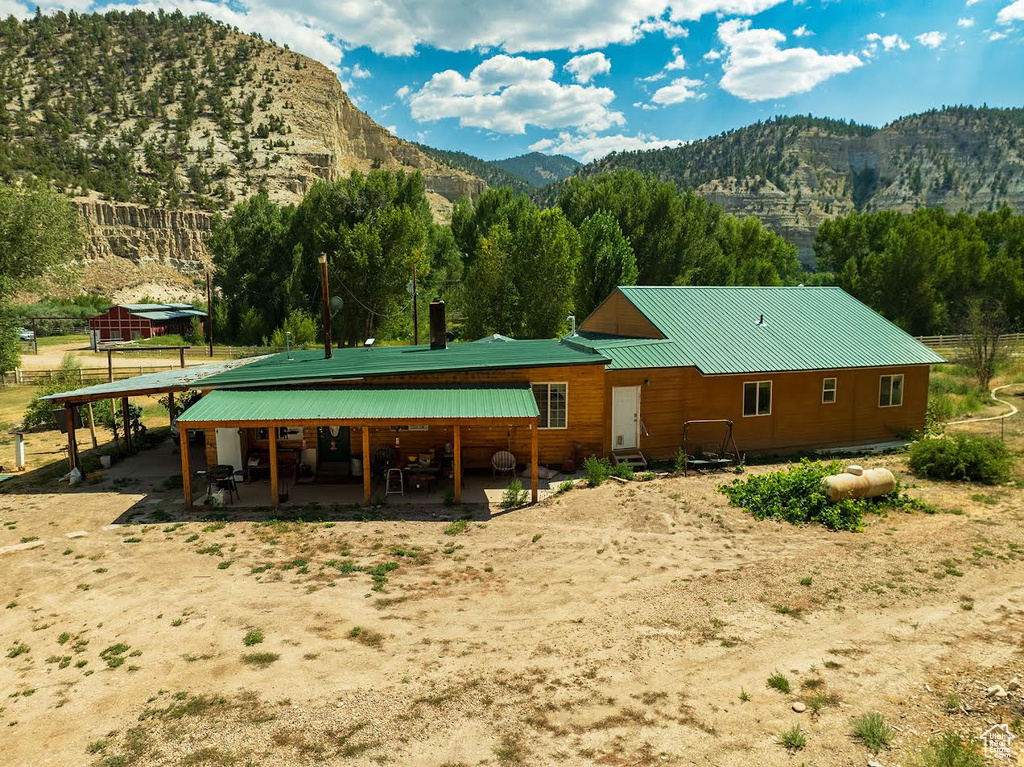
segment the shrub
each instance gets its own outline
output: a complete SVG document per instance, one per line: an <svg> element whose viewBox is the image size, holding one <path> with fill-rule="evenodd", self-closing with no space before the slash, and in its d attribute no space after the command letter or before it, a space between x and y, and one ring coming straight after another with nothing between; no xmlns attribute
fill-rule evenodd
<svg viewBox="0 0 1024 767"><path fill-rule="evenodd" d="M852 721L853 734L864 743L867 748L876 754L883 748L887 748L895 735L895 731L885 721L884 717L879 713L869 713L857 718Z"/></svg>
<svg viewBox="0 0 1024 767"><path fill-rule="evenodd" d="M826 476L844 472L844 465L839 461L825 462L803 459L800 464L792 465L781 471L752 476L744 480L737 479L719 488L729 499L732 505L745 508L757 519L776 518L795 524L818 523L830 529L852 531L861 530L864 513L889 508L908 508L931 509L924 504L898 492L878 498L868 499L848 499L831 504L821 490L821 480Z"/></svg>
<svg viewBox="0 0 1024 767"><path fill-rule="evenodd" d="M28 429L42 427L55 428L52 412L57 406L54 402L40 398L72 390L84 386L81 377L82 367L80 363L71 353L64 355L59 368L51 373L49 379L41 386L37 398L31 401L27 407L23 417L24 427Z"/></svg>
<svg viewBox="0 0 1024 767"><path fill-rule="evenodd" d="M584 471L589 487L597 487L604 483L612 473L612 466L608 459L600 458L592 455L584 461Z"/></svg>
<svg viewBox="0 0 1024 767"><path fill-rule="evenodd" d="M683 473L686 465L686 455L683 449L679 448L673 458L673 471L676 473Z"/></svg>
<svg viewBox="0 0 1024 767"><path fill-rule="evenodd" d="M780 672L777 671L768 677L766 684L767 687L774 689L784 694L789 694L791 691L791 686L787 677Z"/></svg>
<svg viewBox="0 0 1024 767"><path fill-rule="evenodd" d="M243 644L246 646L251 646L264 642L264 637L263 632L257 629L252 629L243 637Z"/></svg>
<svg viewBox="0 0 1024 767"><path fill-rule="evenodd" d="M634 480L634 471L631 465L624 463L617 463L612 467L611 472L612 475L621 479L628 480Z"/></svg>
<svg viewBox="0 0 1024 767"><path fill-rule="evenodd" d="M922 439L911 446L909 463L914 473L926 478L983 482L987 484L999 484L1009 480L1013 464L1013 458L1004 444L997 439L961 434L951 436Z"/></svg>
<svg viewBox="0 0 1024 767"><path fill-rule="evenodd" d="M791 728L785 731L780 734L780 743L789 750L802 750L806 745L806 737L798 723Z"/></svg>
<svg viewBox="0 0 1024 767"><path fill-rule="evenodd" d="M959 734L947 732L930 739L925 747L908 763L914 767L983 767L986 763L982 756L978 741L971 736L965 737Z"/></svg>
<svg viewBox="0 0 1024 767"><path fill-rule="evenodd" d="M527 502L528 492L523 488L522 481L517 477L511 481L502 496L500 503L501 509L512 509L523 505Z"/></svg>

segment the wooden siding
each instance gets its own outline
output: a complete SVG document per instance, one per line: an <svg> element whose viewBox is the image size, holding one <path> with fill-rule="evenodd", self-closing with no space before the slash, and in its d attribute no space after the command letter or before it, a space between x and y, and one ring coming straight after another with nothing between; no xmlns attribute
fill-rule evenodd
<svg viewBox="0 0 1024 767"><path fill-rule="evenodd" d="M360 382L378 385L491 384L567 382L567 429L540 429L538 438L539 460L541 464L560 464L574 455L583 457L602 452L605 416L603 364L556 367L528 368L488 371L474 371L379 377ZM483 468L489 466L491 457L497 450L510 450L523 466L529 461L531 432L527 426L495 423L487 426L461 425L464 463L467 468ZM386 428L371 427L371 452L381 445L393 444L397 435L401 454L424 452L433 447L437 450L453 439L452 426L436 426L427 431L394 432ZM351 436L352 455L362 455L361 433L354 429Z"/></svg>
<svg viewBox="0 0 1024 767"><path fill-rule="evenodd" d="M621 336L655 338L664 338L663 334L617 289L600 304L579 326L580 330Z"/></svg>
<svg viewBox="0 0 1024 767"><path fill-rule="evenodd" d="M928 393L929 366L894 367L726 376L703 376L693 368L607 371L606 406L608 417L603 440L605 453L611 453L611 391L613 386L641 386L641 416L649 434L640 436L640 447L647 458L668 459L681 447L683 425L686 420L709 419L733 419L737 445L741 452L792 452L800 449L859 444L891 440L924 427ZM772 381L771 415L743 417L743 383L751 381ZM904 377L903 405L896 407L878 407L880 376L903 373ZM711 445L720 439L721 433L713 427L698 427L690 432L695 442ZM824 405L821 400L823 378L837 378L836 403Z"/></svg>

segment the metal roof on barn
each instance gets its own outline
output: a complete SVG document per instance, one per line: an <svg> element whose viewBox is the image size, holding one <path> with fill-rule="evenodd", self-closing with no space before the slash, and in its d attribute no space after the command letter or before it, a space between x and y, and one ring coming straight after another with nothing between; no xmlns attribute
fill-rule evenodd
<svg viewBox="0 0 1024 767"><path fill-rule="evenodd" d="M635 368L693 366L706 375L896 366L943 363L944 359L889 321L838 287L677 287L631 286L618 289L666 338L662 339L618 338L599 335L569 339L576 347L589 348L613 359L610 368Z"/></svg>
<svg viewBox="0 0 1024 767"><path fill-rule="evenodd" d="M290 383L329 382L335 380L350 380L377 376L475 370L489 370L607 363L609 359L593 350L576 348L553 339L516 341L512 343L452 343L445 349L432 349L427 345L407 346L352 347L334 349L332 359L325 359L322 350L298 351L273 355L237 370L232 370L211 376L203 381L203 388L253 387Z"/></svg>
<svg viewBox="0 0 1024 767"><path fill-rule="evenodd" d="M222 423L279 423L309 421L403 420L522 419L538 417L539 411L530 386L502 387L458 387L376 388L356 386L325 389L249 390L220 390L211 392L193 405L177 419L183 424Z"/></svg>
<svg viewBox="0 0 1024 767"><path fill-rule="evenodd" d="M207 312L196 309L192 304L184 303L169 303L165 304L147 303L145 304L122 304L118 305L132 314L153 321L162 321L194 317L207 317Z"/></svg>

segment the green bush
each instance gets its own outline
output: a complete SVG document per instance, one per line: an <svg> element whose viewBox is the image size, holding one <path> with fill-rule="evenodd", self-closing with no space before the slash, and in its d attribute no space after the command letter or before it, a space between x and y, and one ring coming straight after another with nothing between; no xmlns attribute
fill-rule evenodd
<svg viewBox="0 0 1024 767"><path fill-rule="evenodd" d="M961 434L957 435L923 439L915 443L910 450L910 466L915 473L924 478L970 481L992 484L1008 482L1014 462L1012 456L1004 444L997 439Z"/></svg>
<svg viewBox="0 0 1024 767"><path fill-rule="evenodd" d="M611 475L626 480L634 480L634 471L631 465L624 463L618 463L613 466L611 470Z"/></svg>
<svg viewBox="0 0 1024 767"><path fill-rule="evenodd" d="M527 491L523 488L522 482L518 477L512 480L504 492L500 503L501 509L512 509L523 505L527 502L528 495Z"/></svg>
<svg viewBox="0 0 1024 767"><path fill-rule="evenodd" d="M982 755L979 741L971 735L965 736L951 732L946 732L929 739L928 744L913 757L909 763L913 767L984 767L986 762Z"/></svg>
<svg viewBox="0 0 1024 767"><path fill-rule="evenodd" d="M584 461L584 471L589 487L597 487L604 483L612 473L612 467L610 461L605 458L600 458L592 455Z"/></svg>
<svg viewBox="0 0 1024 767"><path fill-rule="evenodd" d="M70 354L64 354L60 367L51 374L49 380L41 386L37 398L30 402L24 414L23 419L25 428L34 428L41 427L56 428L51 411L59 406L50 400L43 400L42 397L73 390L83 386L80 376L82 367L76 358Z"/></svg>
<svg viewBox="0 0 1024 767"><path fill-rule="evenodd" d="M870 499L848 499L831 504L821 490L821 480L826 476L844 472L844 466L840 461L825 462L803 459L800 464L794 464L781 471L751 476L744 480L737 479L719 488L729 499L732 505L745 508L757 519L779 519L795 524L817 523L833 530L857 531L861 529L864 513L887 508L914 508L930 510L927 506L898 492L882 497Z"/></svg>

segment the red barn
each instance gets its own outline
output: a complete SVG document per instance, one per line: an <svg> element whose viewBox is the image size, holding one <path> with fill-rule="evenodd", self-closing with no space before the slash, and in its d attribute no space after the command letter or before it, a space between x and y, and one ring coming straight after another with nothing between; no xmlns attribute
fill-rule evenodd
<svg viewBox="0 0 1024 767"><path fill-rule="evenodd" d="M196 309L190 304L126 304L113 306L104 313L89 319L91 345L95 348L98 343L137 340L168 334L186 335L190 332L193 318L198 316L201 322L207 316L206 312Z"/></svg>

